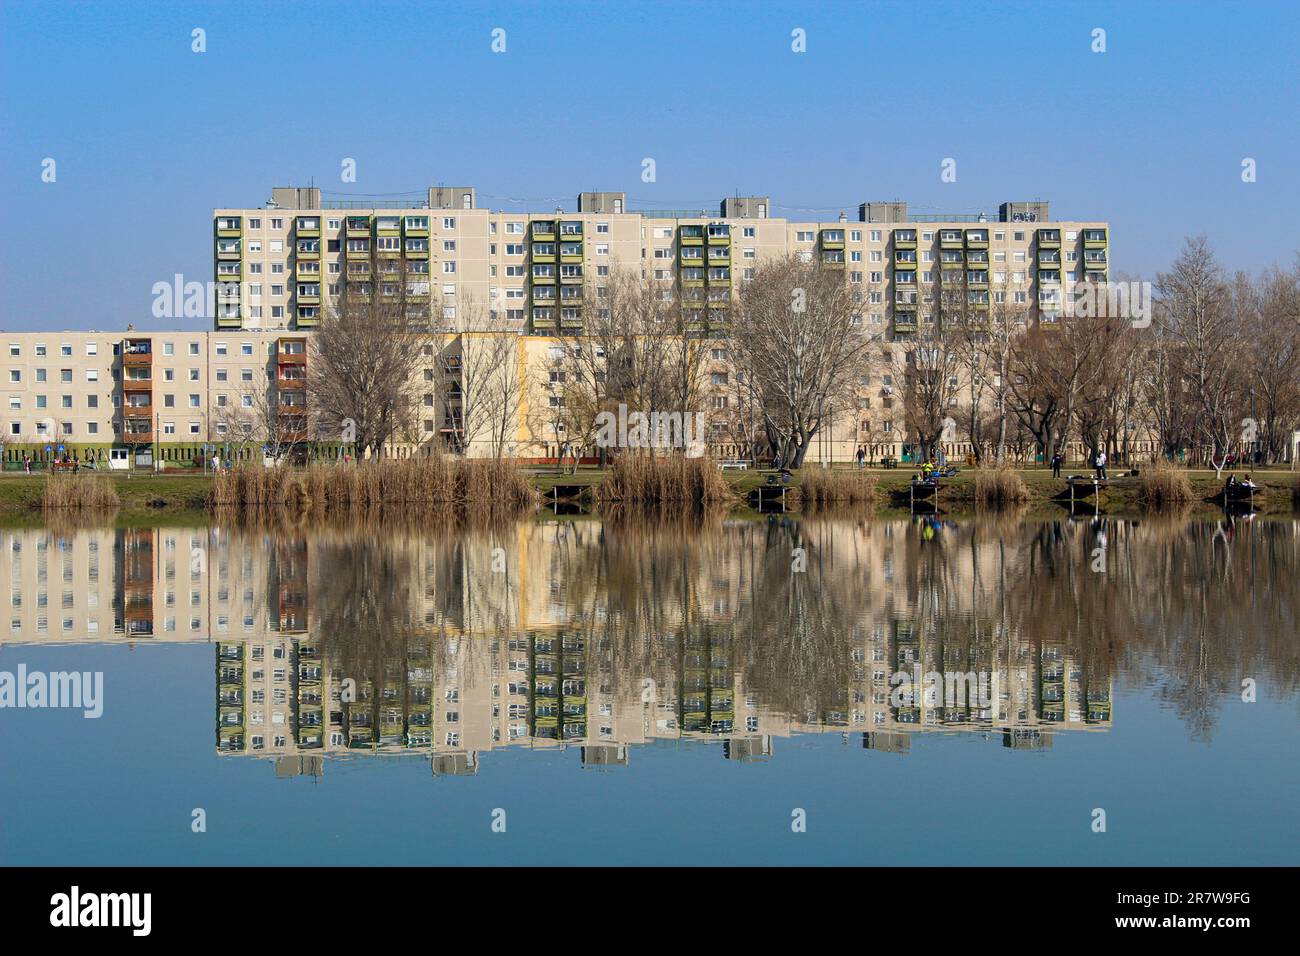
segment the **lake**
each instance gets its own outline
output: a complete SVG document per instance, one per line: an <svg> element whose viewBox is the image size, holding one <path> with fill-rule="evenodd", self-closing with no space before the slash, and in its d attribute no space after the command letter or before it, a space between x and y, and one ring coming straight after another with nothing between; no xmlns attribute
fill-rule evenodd
<svg viewBox="0 0 1300 956"><path fill-rule="evenodd" d="M1159 864L1226 865L1298 863L1300 776L1300 522L1292 518L1030 520L1009 516L976 519L710 518L657 522L537 519L504 526L41 528L0 530L0 573L8 582L9 626L0 631L0 672L11 692L0 712L0 858L10 864ZM71 671L102 687L95 717L68 696ZM51 682L34 697L30 680Z"/></svg>

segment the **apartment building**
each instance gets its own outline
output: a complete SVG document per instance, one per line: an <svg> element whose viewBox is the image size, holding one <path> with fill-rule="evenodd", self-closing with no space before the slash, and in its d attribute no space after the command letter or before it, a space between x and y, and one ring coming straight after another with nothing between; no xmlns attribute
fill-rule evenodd
<svg viewBox="0 0 1300 956"><path fill-rule="evenodd" d="M765 260L794 253L843 274L861 308L861 321L888 338L908 336L937 321L940 301L960 300L976 311L1005 302L1032 319L1053 319L1076 281L1104 282L1109 274L1109 226L1103 221L1052 221L1047 202L1006 202L989 214L909 215L907 202L862 202L855 222L842 212L833 223L774 218L768 197L730 197L717 210L629 210L623 192L583 192L573 212L508 213L477 208L473 187L430 188L424 201L405 207L322 201L319 188L277 187L264 208L220 208L213 211L214 273L219 288L216 329L311 329L319 324L322 309L349 284L390 297L402 296L411 322L442 331L465 331L490 318L532 335L580 333L587 309L601 309L611 275L626 269L654 283L688 310L690 327L702 334L723 334L737 291Z"/></svg>
<svg viewBox="0 0 1300 956"><path fill-rule="evenodd" d="M20 467L24 455L41 462L66 455L126 468L133 454L141 466L159 460L187 464L207 445L241 441L241 435L256 433L254 417L273 413L280 416L284 436L305 438L307 335L250 330L231 332L128 332L124 334L102 332L38 332L0 333L6 349L3 457L6 467Z"/></svg>

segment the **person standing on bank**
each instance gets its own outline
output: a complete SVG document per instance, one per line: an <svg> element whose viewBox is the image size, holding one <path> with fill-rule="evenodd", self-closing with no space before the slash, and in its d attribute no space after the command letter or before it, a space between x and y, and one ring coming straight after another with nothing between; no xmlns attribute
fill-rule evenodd
<svg viewBox="0 0 1300 956"><path fill-rule="evenodd" d="M1059 450L1053 453L1051 460L1052 474L1052 478L1060 478L1063 456Z"/></svg>

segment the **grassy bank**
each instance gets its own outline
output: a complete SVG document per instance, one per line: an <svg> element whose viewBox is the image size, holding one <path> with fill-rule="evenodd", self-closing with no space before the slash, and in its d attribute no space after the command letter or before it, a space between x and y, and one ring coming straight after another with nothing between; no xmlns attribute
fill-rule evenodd
<svg viewBox="0 0 1300 956"><path fill-rule="evenodd" d="M113 520L121 526L167 523L185 525L209 522L214 482L210 475L108 475L120 504ZM42 503L47 481L44 476L8 475L0 477L0 520L7 525L42 525ZM1116 514L1138 515L1151 511L1157 485L1141 478L1114 478L1101 494L1101 510ZM1284 470L1256 470L1251 473L1261 488L1255 505L1268 510L1288 512L1300 506L1300 476ZM867 469L860 480L874 479L872 494L876 514L894 514L907 511L907 491L913 473L904 469L887 470ZM1034 512L1061 513L1057 501L1066 488L1064 480L1052 479L1048 469L1014 469L1029 494L1027 503ZM554 469L532 469L524 473L529 483L544 495L556 486L596 488L610 474L609 470L583 467L574 475L560 474ZM968 469L943 482L939 506L948 513L974 512L977 507L976 472ZM1191 490L1193 508L1213 512L1219 508L1211 499L1222 489L1222 482L1209 470L1181 472ZM721 473L741 508L750 493L765 483L769 472L727 471ZM811 468L793 474L792 485L800 488L807 480L826 488L829 482L857 481L857 469L841 467L827 471ZM482 494L493 494L496 490L490 485L479 485ZM1077 506L1087 510L1089 501ZM1181 480L1176 495L1181 498Z"/></svg>

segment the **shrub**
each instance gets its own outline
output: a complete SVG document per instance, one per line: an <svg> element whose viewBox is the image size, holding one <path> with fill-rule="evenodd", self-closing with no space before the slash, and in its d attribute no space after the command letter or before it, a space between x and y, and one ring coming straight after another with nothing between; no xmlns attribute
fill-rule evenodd
<svg viewBox="0 0 1300 956"><path fill-rule="evenodd" d="M981 468L975 472L975 497L977 505L995 508L1030 501L1031 494L1029 489L1018 472L1008 467L999 466L990 468Z"/></svg>
<svg viewBox="0 0 1300 956"><path fill-rule="evenodd" d="M111 479L105 476L86 476L50 475L46 480L42 495L41 506L46 511L71 509L80 510L111 511L119 508L120 500Z"/></svg>
<svg viewBox="0 0 1300 956"><path fill-rule="evenodd" d="M823 507L834 505L868 505L875 503L877 479L875 475L859 471L840 471L820 469L810 469L800 474L800 489L801 501L808 506Z"/></svg>
<svg viewBox="0 0 1300 956"><path fill-rule="evenodd" d="M722 503L733 498L730 486L713 461L706 458L686 458L682 456L651 457L642 455L624 455L616 460L609 473L596 489L596 501L603 506L610 505L639 506L669 504L699 506Z"/></svg>
<svg viewBox="0 0 1300 956"><path fill-rule="evenodd" d="M484 516L504 511L535 507L539 497L525 475L512 463L496 459L462 459L434 456L422 458L390 459L331 465L316 463L306 468L243 466L216 475L211 501L215 510L240 513L279 512L286 515L322 517L381 511L397 512L452 511Z"/></svg>
<svg viewBox="0 0 1300 956"><path fill-rule="evenodd" d="M1158 462L1151 467L1141 470L1138 481L1138 499L1148 507L1157 509L1185 504L1194 500L1194 494L1192 485L1185 470L1174 466L1166 462Z"/></svg>

